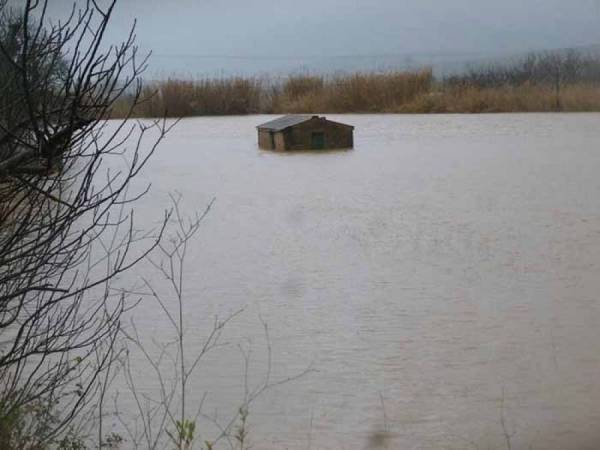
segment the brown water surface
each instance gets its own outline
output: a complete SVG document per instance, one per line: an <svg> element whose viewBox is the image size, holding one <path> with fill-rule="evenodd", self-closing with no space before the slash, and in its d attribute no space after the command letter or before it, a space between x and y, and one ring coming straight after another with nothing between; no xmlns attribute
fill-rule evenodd
<svg viewBox="0 0 600 450"><path fill-rule="evenodd" d="M330 117L357 126L353 151L281 154L258 150L255 126L269 119L263 116L183 119L159 151L144 176L153 183L152 195L141 201L135 212L141 223L154 223L168 203L167 192L181 191L187 210L202 209L214 195L215 203L190 251L187 269L186 326L198 347L215 315L224 316L244 306L246 311L229 325L222 341L231 343L210 355L191 381L194 401L208 392L204 411L232 412L243 395L243 360L237 344L251 349L250 382L259 380L267 364L261 317L268 325L272 348L273 380L296 374L312 364L315 372L271 390L250 407L249 438L255 449L355 449L370 448L437 449L491 448L592 449L600 448L600 114L447 116L353 115ZM149 302L136 312L138 325L159 340L168 325L156 304Z"/></svg>

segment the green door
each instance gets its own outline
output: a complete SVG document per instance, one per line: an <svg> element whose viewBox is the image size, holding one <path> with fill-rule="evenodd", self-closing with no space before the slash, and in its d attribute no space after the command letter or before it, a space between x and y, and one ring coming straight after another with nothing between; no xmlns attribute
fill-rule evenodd
<svg viewBox="0 0 600 450"><path fill-rule="evenodd" d="M311 148L314 149L324 149L325 147L325 140L324 133L322 132L313 132L311 138Z"/></svg>

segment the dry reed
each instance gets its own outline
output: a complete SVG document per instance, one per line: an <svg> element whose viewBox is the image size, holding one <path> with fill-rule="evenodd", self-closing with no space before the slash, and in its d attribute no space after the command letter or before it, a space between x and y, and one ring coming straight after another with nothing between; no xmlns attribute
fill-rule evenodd
<svg viewBox="0 0 600 450"><path fill-rule="evenodd" d="M401 113L497 113L520 112L554 112L558 111L573 112L583 112L600 111L600 85L588 84L578 84L563 86L558 97L554 89L546 86L533 86L526 84L516 87L509 87L505 86L489 88L466 87L462 88L448 87L436 90L420 96L413 101L402 106L395 111Z"/></svg>
<svg viewBox="0 0 600 450"><path fill-rule="evenodd" d="M134 112L135 117L180 117L214 115L224 115L310 113L474 113L507 112L600 111L600 84L587 82L565 84L558 93L550 86L525 82L516 86L505 85L486 87L445 82L436 82L430 69L412 72L362 73L329 77L305 75L291 76L280 83L256 78L237 78L192 80L170 79L145 87L144 101ZM129 106L127 98L123 98L113 108L112 117L123 117Z"/></svg>
<svg viewBox="0 0 600 450"><path fill-rule="evenodd" d="M144 94L144 102L135 111L136 117L153 117L165 115L169 117L178 117L212 115L230 115L260 113L365 112L392 111L431 89L433 78L431 70L423 70L416 72L395 72L383 74L356 74L331 77L317 76L293 76L278 84L254 78L206 79L196 81L171 79L146 87ZM128 108L128 98L123 98L113 109L112 117L121 117Z"/></svg>

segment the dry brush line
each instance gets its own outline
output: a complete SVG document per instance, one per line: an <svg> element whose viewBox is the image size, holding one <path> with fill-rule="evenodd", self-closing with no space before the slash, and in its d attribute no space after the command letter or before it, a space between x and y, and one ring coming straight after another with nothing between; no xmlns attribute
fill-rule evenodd
<svg viewBox="0 0 600 450"><path fill-rule="evenodd" d="M145 93L146 100L134 113L140 117L155 117L166 113L174 117L266 113L464 113L513 112L600 111L600 57L572 50L564 51L534 53L513 62L467 68L464 73L443 78L433 76L431 69L412 71L393 71L385 73L355 73L332 76L314 75L292 75L283 80L273 80L253 78L234 78L191 80L171 79L156 84ZM125 97L119 107L127 110L129 103ZM116 109L114 117L121 117L122 112Z"/></svg>

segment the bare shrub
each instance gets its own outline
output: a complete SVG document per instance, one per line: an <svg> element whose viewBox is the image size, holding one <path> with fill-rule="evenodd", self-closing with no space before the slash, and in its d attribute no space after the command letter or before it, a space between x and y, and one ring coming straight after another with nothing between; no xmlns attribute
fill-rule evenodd
<svg viewBox="0 0 600 450"><path fill-rule="evenodd" d="M123 117L128 118L141 97L140 77L147 60L139 57L132 30L126 42L105 48L104 39L117 0L105 2L105 8L92 1L83 2L67 19L49 26L46 19L47 1L25 0L21 10L10 11L5 2L0 3L0 59L3 100L0 104L0 184L2 191L0 206L0 434L5 448L42 448L45 444L61 442L86 417L83 411L96 398L101 380L115 358L115 344L123 312L129 307L126 294L114 289L114 281L142 260L160 242L162 224L154 232L140 233L134 224L133 204L146 191L130 192L131 181L138 175L170 127L162 120L139 125L128 121L112 124L106 123L116 100L125 92L131 92L131 103Z"/></svg>
<svg viewBox="0 0 600 450"><path fill-rule="evenodd" d="M166 237L153 254L148 255L149 263L164 282L157 288L150 279L143 279L147 300L155 302L168 326L166 331L159 341L145 338L133 319L121 330L127 341L127 353L122 361L128 395L133 399L134 411L120 411L118 396L115 400L116 415L125 431L127 442L133 448L155 449L174 448L179 450L227 448L234 450L245 450L250 449L248 419L253 403L268 390L301 377L311 371L311 367L293 376L277 379L272 376L272 353L268 326L261 318L266 352L266 363L263 374L255 385L250 382L250 358L251 348L240 347L242 358L244 391L237 407L229 413L210 414L203 410L205 396L199 401L193 402L191 381L195 378L207 356L224 345L222 337L226 329L244 310L238 310L222 318L215 317L202 342L193 342L189 332L185 325L186 308L197 300L189 297L186 287L185 272L189 246L212 205L212 201L203 213L186 218L181 211L181 196L173 197L173 214L167 228ZM151 378L157 389L143 389L139 384L138 375L144 369L146 384ZM199 349L192 353L191 347ZM217 430L212 433L206 429Z"/></svg>

